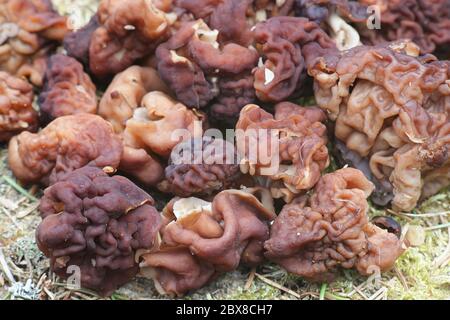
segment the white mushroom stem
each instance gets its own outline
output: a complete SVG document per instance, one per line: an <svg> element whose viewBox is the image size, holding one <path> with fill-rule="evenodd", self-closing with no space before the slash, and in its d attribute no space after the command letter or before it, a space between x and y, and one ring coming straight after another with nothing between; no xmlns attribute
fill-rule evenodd
<svg viewBox="0 0 450 320"><path fill-rule="evenodd" d="M327 22L333 32L333 39L335 40L337 48L342 51L348 50L357 46L361 45L360 37L357 31L337 14L333 13L328 19Z"/></svg>

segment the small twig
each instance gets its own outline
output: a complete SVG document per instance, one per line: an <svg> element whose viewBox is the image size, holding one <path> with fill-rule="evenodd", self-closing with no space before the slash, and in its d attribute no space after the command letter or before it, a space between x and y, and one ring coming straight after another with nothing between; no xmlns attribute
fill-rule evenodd
<svg viewBox="0 0 450 320"><path fill-rule="evenodd" d="M301 298L301 295L279 284L257 273L254 274L261 280L267 284L285 292L299 299Z"/></svg>
<svg viewBox="0 0 450 320"><path fill-rule="evenodd" d="M405 289L405 290L409 290L409 288L406 279L400 269L396 266L395 265L394 270L401 283Z"/></svg>
<svg viewBox="0 0 450 320"><path fill-rule="evenodd" d="M408 216L407 214L403 213L396 212L390 209L387 209L386 211L391 214L398 217L402 218L409 222L413 222L413 219Z"/></svg>
<svg viewBox="0 0 450 320"><path fill-rule="evenodd" d="M368 297L361 291L359 287L353 286L354 289L363 299L368 300Z"/></svg>
<svg viewBox="0 0 450 320"><path fill-rule="evenodd" d="M248 278L245 285L244 284L244 289L247 290L249 290L254 280L256 271L256 268L252 268L252 270L251 270Z"/></svg>
<svg viewBox="0 0 450 320"><path fill-rule="evenodd" d="M18 224L16 220L5 208L1 207L1 208L3 212L12 222L16 227L22 231L23 231L23 228Z"/></svg>
<svg viewBox="0 0 450 320"><path fill-rule="evenodd" d="M433 262L433 265L438 268L440 268L446 266L450 261L450 227L447 228L448 236L448 240L447 245L443 253L436 258ZM442 223L444 219L441 216L441 221Z"/></svg>
<svg viewBox="0 0 450 320"><path fill-rule="evenodd" d="M7 277L10 283L10 284L14 284L16 282L12 273L8 266L8 265L2 250L0 246L0 265L2 268L6 277Z"/></svg>
<svg viewBox="0 0 450 320"><path fill-rule="evenodd" d="M368 298L368 300L374 300L380 296L381 295L385 294L387 290L387 288L385 287L383 287L381 288L374 293L373 295Z"/></svg>
<svg viewBox="0 0 450 320"><path fill-rule="evenodd" d="M30 214L39 207L39 203L36 203L16 214L17 218L21 219L29 215Z"/></svg>
<svg viewBox="0 0 450 320"><path fill-rule="evenodd" d="M446 228L450 227L450 223L446 223L444 224L436 225L429 227L424 228L424 230L430 231L428 230L435 230L439 229Z"/></svg>
<svg viewBox="0 0 450 320"><path fill-rule="evenodd" d="M12 187L17 191L28 198L33 201L37 201L38 199L32 195L26 190L18 184L15 180L8 176L5 175L1 177L1 178Z"/></svg>
<svg viewBox="0 0 450 320"><path fill-rule="evenodd" d="M330 300L350 300L350 299L339 295L333 294L335 293L326 292L325 295L326 298Z"/></svg>
<svg viewBox="0 0 450 320"><path fill-rule="evenodd" d="M428 217L432 217L441 216L450 215L450 211L445 211L443 212L428 213L420 214L415 214L405 213L401 215L403 215L414 218Z"/></svg>

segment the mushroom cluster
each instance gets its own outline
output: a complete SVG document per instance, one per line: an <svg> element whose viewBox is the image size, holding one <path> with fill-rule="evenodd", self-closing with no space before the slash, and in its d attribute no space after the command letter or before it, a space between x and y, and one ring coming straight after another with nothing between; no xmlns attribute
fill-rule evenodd
<svg viewBox="0 0 450 320"><path fill-rule="evenodd" d="M432 56L447 57L450 37L448 0L371 1L361 0L101 0L97 11L85 26L67 33L66 18L54 12L49 0L0 0L0 142L8 143L8 164L20 184L37 184L46 188L40 201L41 222L35 235L39 249L50 259L50 269L64 279L78 269L81 285L107 296L138 275L152 279L159 293L180 296L201 288L225 272L236 270L240 265L256 267L268 260L299 276L315 281L332 281L342 269L355 269L362 275L388 271L406 248L399 223L385 215L369 221L369 195L375 204L397 211L412 211L418 203L450 185L450 62ZM381 13L381 30L369 28L373 6Z"/></svg>
<svg viewBox="0 0 450 320"><path fill-rule="evenodd" d="M392 200L394 208L401 210L412 210L420 199L426 198L449 185L450 179L449 163L450 131L450 61L437 61L432 55L419 56L419 49L413 42L401 41L375 47L367 46L359 46L345 52L332 51L308 70L315 79L315 94L318 105L328 112L329 118L335 122L334 137L340 141L340 148L353 165L369 168L371 176L378 185L384 186L383 195L375 198L382 206ZM346 149L357 154L352 157ZM362 157L361 162L356 158Z"/></svg>
<svg viewBox="0 0 450 320"><path fill-rule="evenodd" d="M67 31L66 17L60 16L53 8L50 0L0 0L0 70L22 77L27 77L33 84L38 86L42 85L42 80L46 66L46 60L49 54L54 50L55 46L62 42Z"/></svg>

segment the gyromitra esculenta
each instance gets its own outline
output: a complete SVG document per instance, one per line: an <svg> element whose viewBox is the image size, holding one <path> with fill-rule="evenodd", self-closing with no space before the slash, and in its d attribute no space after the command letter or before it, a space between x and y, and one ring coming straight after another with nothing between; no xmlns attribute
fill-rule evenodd
<svg viewBox="0 0 450 320"><path fill-rule="evenodd" d="M163 168L161 163L170 156L171 151L181 140L201 136L203 132L203 127L205 118L203 114L194 110L189 109L183 105L162 92L156 91L152 91L145 95L142 100L140 107L135 109L132 116L126 123L126 127L123 134L124 146L124 151L120 165L120 169L135 177L148 186L153 186L163 178Z"/></svg>
<svg viewBox="0 0 450 320"><path fill-rule="evenodd" d="M345 168L323 176L319 181L310 197L304 196L298 198L284 207L272 226L270 239L265 242L266 257L279 264L288 271L314 281L332 281L337 268L341 267L346 269L355 268L363 275L368 275L385 271L391 268L403 251L402 242L393 234L376 226L368 221L368 204L366 199L374 188L373 184L365 178L364 174L357 169Z"/></svg>
<svg viewBox="0 0 450 320"><path fill-rule="evenodd" d="M222 44L218 42L218 31L212 29L201 19L196 21L186 22L180 28L168 41L160 45L155 52L158 60L158 70L162 78L174 92L178 100L191 108L205 108L216 96L220 100L222 90L225 90L224 97L232 96L233 91L226 83L218 82L222 79L228 79L227 83L234 80L235 98L231 101L219 101L222 105L226 104L227 108L243 108L242 102L237 99L242 92L237 89L248 87L245 83L239 83L232 77L239 77L243 78L251 76L251 70L256 66L258 59L258 54L254 48L245 47L235 43L228 43ZM243 95L252 97L251 93ZM234 116L237 111L233 110Z"/></svg>
<svg viewBox="0 0 450 320"><path fill-rule="evenodd" d="M33 84L38 86L42 85L42 79L45 71L46 59L48 55L52 50L55 45L62 41L67 31L66 18L59 15L53 8L50 0L0 0L0 70L9 72L14 75L27 77Z"/></svg>
<svg viewBox="0 0 450 320"><path fill-rule="evenodd" d="M313 187L318 180L323 170L328 166L329 162L327 143L326 126L322 123L326 118L325 112L316 107L301 107L288 101L275 105L275 117L256 105L247 105L241 112L236 128L237 149L241 157L240 166L243 173L267 178L270 183L274 197L283 197L287 202L295 195Z"/></svg>
<svg viewBox="0 0 450 320"><path fill-rule="evenodd" d="M44 86L39 97L39 101L41 117L46 123L58 117L80 113L91 113L95 114L97 110L97 105L96 88L89 76L83 70L83 66L75 59L62 54L58 54L50 57L44 79Z"/></svg>
<svg viewBox="0 0 450 320"><path fill-rule="evenodd" d="M5 142L15 135L23 131L35 131L38 126L38 115L32 105L34 96L33 91L33 87L26 81L20 78L11 75L6 72L0 71L0 142Z"/></svg>
<svg viewBox="0 0 450 320"><path fill-rule="evenodd" d="M370 6L376 5L379 10L380 28L376 28L370 29L364 26L359 29L365 43L376 45L377 44L404 39L410 39L420 47L423 53L428 53L443 54L447 59L450 52L450 0L359 0L359 2L365 5Z"/></svg>
<svg viewBox="0 0 450 320"><path fill-rule="evenodd" d="M272 207L270 194L260 201L253 195L244 191L232 190L226 190L215 196L212 203L196 198L176 198L170 202L163 212L163 226L161 230L161 243L160 248L141 255L141 273L152 278L158 290L162 293L174 295L180 295L203 286L221 272L234 270L241 262L250 265L257 265L263 261L263 242L269 238L269 222L276 217Z"/></svg>
<svg viewBox="0 0 450 320"><path fill-rule="evenodd" d="M111 125L99 116L91 114L79 114L60 117L54 120L38 133L23 132L10 140L8 154L9 165L15 176L23 183L35 183L39 182L45 185L52 184L65 176L72 171L86 165L101 168L108 172L113 172L119 165L123 148L121 138L114 133Z"/></svg>
<svg viewBox="0 0 450 320"><path fill-rule="evenodd" d="M171 22L163 11L159 10L154 4L152 0L131 0L127 1L115 0L101 0L97 13L91 20L87 26L69 35L65 42L65 47L70 55L89 65L91 73L101 79L110 77L126 69L136 61L152 53L160 42L164 41L168 35Z"/></svg>
<svg viewBox="0 0 450 320"><path fill-rule="evenodd" d="M450 160L449 156L450 140L450 103L450 63L446 61L438 61L431 55L420 56L418 47L410 41L401 41L378 46L360 46L338 54L335 50L327 54L309 69L309 73L315 78L315 94L318 105L328 112L330 119L336 121L335 135L347 148L367 160L372 174L380 184L392 186L392 194L386 193L385 197L393 198L392 203L395 209L408 211L414 208L419 200L428 197L450 184ZM384 205L386 201L380 198L380 204Z"/></svg>
<svg viewBox="0 0 450 320"><path fill-rule="evenodd" d="M135 260L135 255L138 250L149 250L158 245L157 236L161 223L160 213L153 207L153 198L128 179L120 176L109 177L104 171L98 168L87 166L76 170L46 189L40 203L39 209L43 220L37 228L36 235L38 247L50 260L51 269L58 275L65 278L78 276L79 284L83 287L93 289L104 295L109 295L120 286L131 280L138 271L138 265Z"/></svg>
<svg viewBox="0 0 450 320"><path fill-rule="evenodd" d="M205 136L202 138L192 138L177 145L172 151L171 158L169 164L165 170L165 180L158 185L159 189L165 192L169 192L182 197L188 197L194 195L210 195L221 190L228 189L232 187L240 187L238 183L240 175L240 170L236 160L236 153L234 145L224 140Z"/></svg>

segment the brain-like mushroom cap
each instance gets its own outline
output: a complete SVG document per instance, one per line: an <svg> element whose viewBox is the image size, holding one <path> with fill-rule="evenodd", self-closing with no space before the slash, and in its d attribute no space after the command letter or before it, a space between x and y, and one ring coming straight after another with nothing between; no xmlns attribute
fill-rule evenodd
<svg viewBox="0 0 450 320"><path fill-rule="evenodd" d="M444 57L450 53L450 2L445 0L359 0L363 5L377 5L380 11L380 22L384 27L375 30L371 30L364 26L360 28L360 32L364 39L365 43L374 45L401 39L409 39L420 46L422 53L430 53L443 54Z"/></svg>
<svg viewBox="0 0 450 320"><path fill-rule="evenodd" d="M163 212L166 218L165 226L161 229L162 241L161 250L143 255L142 268L150 268L153 272L153 278L165 292L179 295L202 286L218 272L234 270L242 262L252 265L261 263L263 259L262 250L262 244L268 238L269 232L268 223L276 217L271 206L260 202L256 197L244 191L227 190L216 195L212 203L196 198L174 199ZM190 268L187 273L180 265L186 259L189 264L193 263L196 267ZM198 271L206 270L202 273ZM169 266L168 261L172 262Z"/></svg>
<svg viewBox="0 0 450 320"><path fill-rule="evenodd" d="M32 106L34 96L33 92L33 88L29 83L22 79L11 75L5 72L0 71L0 142L5 142L15 135L23 131L35 131L38 126L38 117L37 113Z"/></svg>
<svg viewBox="0 0 450 320"><path fill-rule="evenodd" d="M70 172L86 165L104 168L108 171L113 171L118 167L123 149L121 140L113 131L112 126L99 116L90 114L79 114L57 118L37 134L23 132L11 140L9 144L8 158L11 169L16 177L23 182L27 183L38 182L45 184L53 183Z"/></svg>
<svg viewBox="0 0 450 320"><path fill-rule="evenodd" d="M120 133L124 131L126 123L133 115L135 109L141 106L142 99L149 91L160 91L168 93L169 91L166 86L159 77L157 71L151 68L136 66L131 66L122 72L116 75L104 94L99 104L99 114L113 125L115 132Z"/></svg>
<svg viewBox="0 0 450 320"><path fill-rule="evenodd" d="M3 27L0 31L0 69L8 72L14 75L28 77L33 84L40 86L42 84L42 80L45 69L45 60L52 46L56 43L62 41L67 31L66 17L63 17L53 10L50 0L0 0L0 23Z"/></svg>
<svg viewBox="0 0 450 320"><path fill-rule="evenodd" d="M248 105L241 112L239 120L236 126L237 131L237 148L241 156L241 171L250 175L265 176L274 181L280 180L284 186L285 192L297 194L304 190L312 188L319 178L321 173L329 164L327 145L326 127L322 122L327 116L317 107L301 107L289 102L283 102L275 106L275 117L256 105Z"/></svg>
<svg viewBox="0 0 450 320"><path fill-rule="evenodd" d="M300 89L303 81L301 77L305 75L305 66L308 64L327 49L336 49L335 44L317 24L304 18L290 17L285 16L281 17L273 17L264 22L258 23L255 28L254 33L256 43L260 45L265 62L254 71L255 79L254 85L257 97L263 101L276 102L280 102L289 98L296 90Z"/></svg>
<svg viewBox="0 0 450 320"><path fill-rule="evenodd" d="M239 187L238 183L240 175L240 171L238 163L236 160L236 153L234 145L222 139L215 139L205 136L202 138L192 138L177 145L172 151L170 162L165 171L165 180L158 185L159 189L165 192L169 192L182 197L187 197L195 195L210 195L220 190L228 189L232 187Z"/></svg>
<svg viewBox="0 0 450 320"><path fill-rule="evenodd" d="M203 108L220 93L214 85L219 75L237 75L243 73L250 74L251 69L257 64L258 56L256 50L233 43L229 43L221 46L217 40L218 30L212 30L202 19L182 24L181 28L165 43L159 46L155 53L158 59L158 70L161 76L168 84L179 100L189 107L194 108Z"/></svg>
<svg viewBox="0 0 450 320"><path fill-rule="evenodd" d="M323 281L328 281L332 279L336 268L357 268L361 274L366 275L376 271L385 271L392 267L398 257L403 251L401 242L396 236L369 223L367 215L368 205L366 199L370 194L374 187L358 169L346 168L323 176L316 186L313 194L309 199L305 196L297 199L284 207L272 226L270 239L265 242L266 256L279 264L288 271L312 280Z"/></svg>
<svg viewBox="0 0 450 320"><path fill-rule="evenodd" d="M336 137L343 142L348 149L368 159L371 172L381 184L392 184L393 198L392 204L396 209L408 211L414 208L423 194L428 196L449 184L449 174L445 170L449 165L449 153L450 77L450 63L446 61L438 61L431 55L419 56L419 48L409 41L400 41L378 46L360 46L341 53L335 51L326 54L309 69L309 73L315 78L315 94L318 105L328 112L329 118L336 121L335 132ZM438 183L430 184L430 177L436 176L434 170L438 170L445 175Z"/></svg>
<svg viewBox="0 0 450 320"><path fill-rule="evenodd" d="M40 211L43 219L36 231L36 237L38 246L43 253L51 259L52 270L64 278L68 277L68 268L78 267L81 277L81 286L99 291L102 294L107 295L113 292L118 287L131 280L138 270L135 260L135 253L139 250L151 250L157 243L157 234L162 221L160 215L153 206L153 200L150 196L127 179L119 176L110 177L99 168L91 167L85 167L74 171L65 178L46 189L40 203Z"/></svg>
<svg viewBox="0 0 450 320"><path fill-rule="evenodd" d="M89 76L84 72L83 67L78 61L73 58L61 54L57 54L50 57L44 80L44 87L39 96L39 100L41 115L46 122L50 121L58 117L80 113L90 113L95 114L97 110L97 105L96 88Z"/></svg>
<svg viewBox="0 0 450 320"><path fill-rule="evenodd" d="M131 0L126 2L119 0L102 0L97 11L98 27L94 29L96 24L93 20L90 27L82 30L80 36L72 35L71 41L66 43L70 48L74 48L71 44L74 40L79 39L83 40L81 53L76 50L72 50L76 55L85 54L86 38L90 36L89 45L89 58L83 58L84 62L88 60L90 69L93 74L99 78L105 78L114 75L132 65L135 61L152 53L158 44L166 38L169 28L169 22L164 12L160 10L154 5L152 0Z"/></svg>

